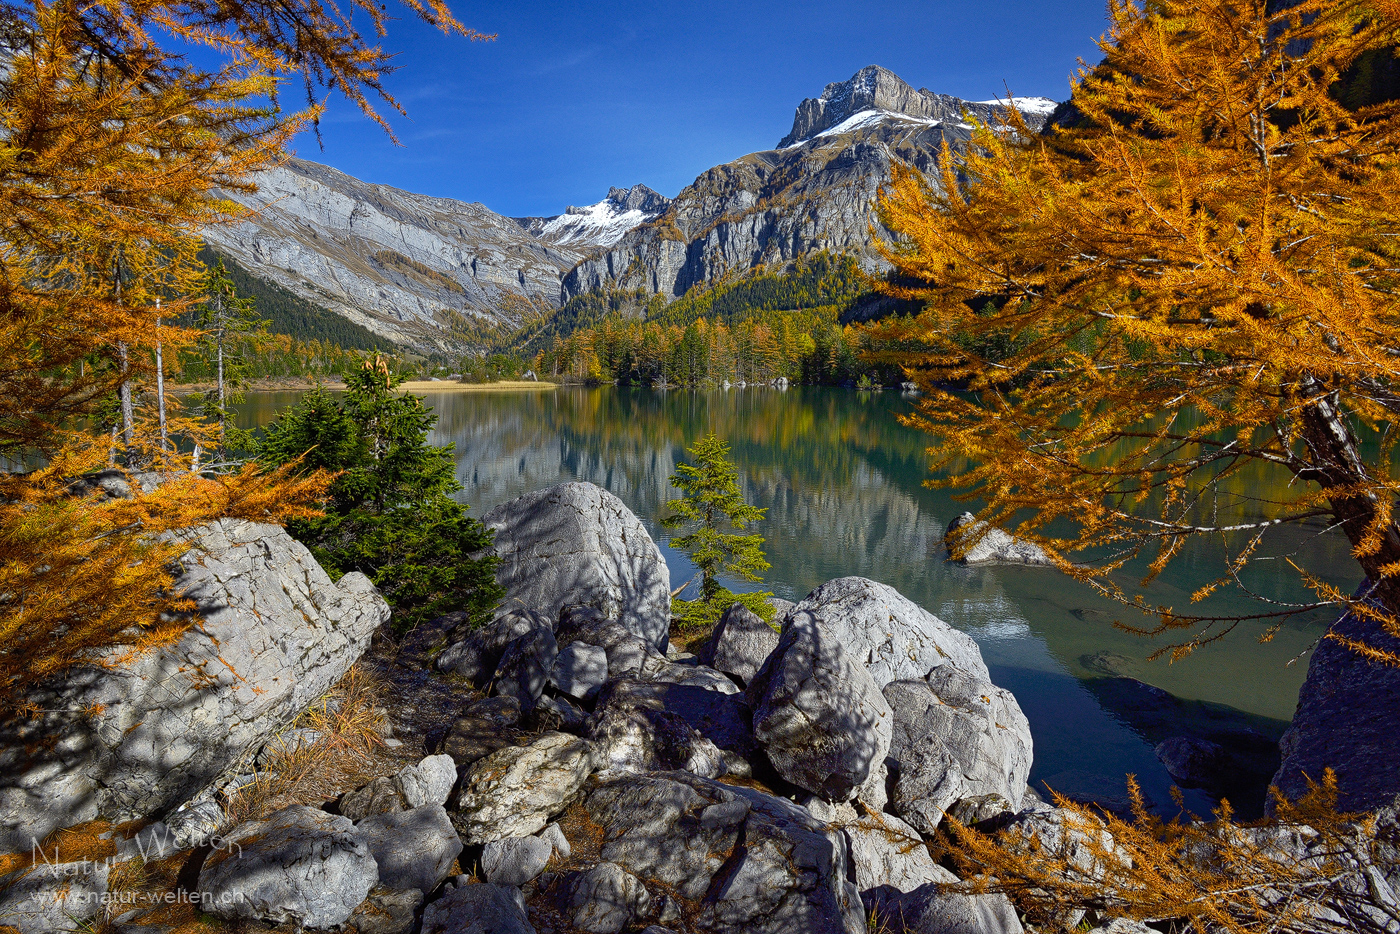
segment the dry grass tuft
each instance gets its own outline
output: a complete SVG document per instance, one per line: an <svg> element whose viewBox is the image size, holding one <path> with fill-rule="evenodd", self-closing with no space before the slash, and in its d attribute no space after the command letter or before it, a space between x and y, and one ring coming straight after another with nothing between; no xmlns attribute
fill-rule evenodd
<svg viewBox="0 0 1400 934"><path fill-rule="evenodd" d="M366 667L353 665L339 683L301 716L291 727L309 727L323 734L313 745L273 745L262 769L252 783L241 788L225 808L229 825L264 817L291 804L319 805L345 792L359 787L376 778L396 772L403 763L384 754L386 750L382 733L384 718L380 701L383 686Z"/></svg>
<svg viewBox="0 0 1400 934"><path fill-rule="evenodd" d="M114 842L101 836L110 832L112 828L109 822L96 820L56 830L40 841L36 852L27 851L16 853L0 854L0 877L47 862L57 863L85 860L100 861L116 854L116 846Z"/></svg>

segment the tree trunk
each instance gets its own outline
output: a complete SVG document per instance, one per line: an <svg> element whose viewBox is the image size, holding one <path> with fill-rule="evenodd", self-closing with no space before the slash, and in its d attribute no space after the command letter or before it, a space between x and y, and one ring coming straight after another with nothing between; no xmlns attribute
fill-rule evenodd
<svg viewBox="0 0 1400 934"><path fill-rule="evenodd" d="M132 398L131 380L127 377L123 379L119 389L119 394L122 422L122 434L125 446L130 447L134 441L134 408ZM129 365L127 344L123 341L119 341L117 346L121 370L125 377L128 372Z"/></svg>
<svg viewBox="0 0 1400 934"><path fill-rule="evenodd" d="M1308 377L1301 384L1314 401L1302 410L1301 435L1308 448L1304 457L1307 466L1294 470L1300 478L1318 483L1326 493L1335 520L1346 534L1355 552L1372 533L1381 505L1378 493L1356 489L1371 483L1369 473L1358 452L1354 435L1338 407L1336 393L1322 393L1315 379ZM1400 578L1382 574L1382 568L1400 561L1400 527L1393 518L1379 530L1379 547L1355 556L1367 577L1377 585L1373 595L1392 613L1400 618Z"/></svg>
<svg viewBox="0 0 1400 934"><path fill-rule="evenodd" d="M161 450L165 451L168 447L168 435L164 387L162 342L159 337L159 330L162 322L159 314L156 319L156 327L157 337L155 351L156 373L156 386Z"/></svg>

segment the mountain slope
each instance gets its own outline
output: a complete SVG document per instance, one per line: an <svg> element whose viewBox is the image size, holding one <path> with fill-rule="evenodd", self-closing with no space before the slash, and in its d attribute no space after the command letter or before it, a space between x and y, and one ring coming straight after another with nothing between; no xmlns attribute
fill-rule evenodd
<svg viewBox="0 0 1400 934"><path fill-rule="evenodd" d="M672 298L739 272L824 251L856 253L870 269L882 265L872 250L871 224L878 190L890 177L895 162L931 171L945 140L955 149L965 146L972 132L965 116L994 121L1003 107L993 102L969 102L911 87L886 69L870 65L845 82L828 85L821 97L803 101L797 108L792 131L772 150L757 152L709 170L681 192L660 217L624 235L610 250L584 259L562 279L565 299L599 289L639 290ZM1019 98L1014 102L1032 129L1038 128L1055 105L1044 98Z"/></svg>
<svg viewBox="0 0 1400 934"><path fill-rule="evenodd" d="M331 168L295 158L283 166L260 175L258 194L238 199L260 213L248 222L205 230L205 238L215 249L234 258L241 266L308 301L331 310L393 342L429 349L456 346L452 330L465 324L511 324L508 299L546 305L558 303L559 276L581 258L580 250L548 243L481 205L425 196L360 181Z"/></svg>

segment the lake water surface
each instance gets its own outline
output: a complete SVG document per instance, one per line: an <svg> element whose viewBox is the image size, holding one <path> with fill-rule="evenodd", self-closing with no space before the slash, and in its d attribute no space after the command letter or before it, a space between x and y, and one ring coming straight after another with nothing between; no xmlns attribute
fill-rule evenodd
<svg viewBox="0 0 1400 934"><path fill-rule="evenodd" d="M476 515L526 492L569 480L587 480L612 491L635 512L661 546L676 586L695 572L657 521L664 501L678 495L667 482L688 445L710 430L729 441L749 501L769 511L761 530L772 566L762 587L793 601L835 576L857 575L886 583L976 639L997 683L1014 692L1032 724L1036 752L1031 784L1087 795L1121 794L1125 772L1137 775L1149 797L1166 804L1170 781L1151 748L1171 732L1252 731L1247 738L1275 740L1293 713L1311 645L1329 620L1323 613L1293 619L1270 643L1258 643L1258 627L1242 629L1176 663L1143 661L1156 644L1112 628L1114 618L1141 624L1054 570L1027 568L962 569L946 562L941 539L948 522L969 507L943 490L926 489L928 437L897 422L911 402L898 394L809 387L702 392L604 387L534 392L433 393L426 400L440 416L433 442L454 444L464 500ZM1302 528L1283 544L1299 563L1348 591L1360 578L1343 537ZM1184 608L1191 592L1221 573L1221 551L1200 542L1153 585L1152 598ZM1310 597L1284 560L1255 565L1246 582L1270 598L1305 601ZM243 427L259 426L296 400L295 392L253 393L238 412ZM1253 612L1248 600L1228 594L1211 605L1219 612ZM1209 806L1204 796L1191 793L1187 802L1197 808ZM1144 688L1127 677L1170 692L1174 700ZM1244 813L1258 805L1237 801Z"/></svg>

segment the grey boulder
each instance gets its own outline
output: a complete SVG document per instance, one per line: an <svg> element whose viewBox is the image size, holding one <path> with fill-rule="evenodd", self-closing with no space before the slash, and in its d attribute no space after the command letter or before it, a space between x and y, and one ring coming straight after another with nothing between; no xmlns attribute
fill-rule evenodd
<svg viewBox="0 0 1400 934"><path fill-rule="evenodd" d="M468 844L485 843L510 837L531 835L541 830L574 799L597 766L594 745L582 738L551 731L541 735L528 746L504 748L472 764L464 773L456 802L458 827Z"/></svg>
<svg viewBox="0 0 1400 934"><path fill-rule="evenodd" d="M718 777L727 771L726 760L720 749L678 715L650 702L648 698L614 694L606 705L601 705L591 720L588 735L596 745L604 768L626 772L666 771L679 769L709 778Z"/></svg>
<svg viewBox="0 0 1400 934"><path fill-rule="evenodd" d="M558 655L557 643L551 626L544 622L511 642L506 648L497 666L492 679L494 693L503 697L514 697L519 703L522 716L531 714L545 687Z"/></svg>
<svg viewBox="0 0 1400 934"><path fill-rule="evenodd" d="M487 883L471 884L462 875L453 889L442 897L427 905L423 912L421 934L537 934L529 921L522 894L518 887Z"/></svg>
<svg viewBox="0 0 1400 934"><path fill-rule="evenodd" d="M612 681L598 699L598 711L604 711L614 705L623 704L663 711L676 715L717 746L743 757L751 757L756 747L751 728L752 713L743 694L727 694L688 684L620 679Z"/></svg>
<svg viewBox="0 0 1400 934"><path fill-rule="evenodd" d="M382 886L376 886L356 910L346 927L358 934L411 934L417 914L424 901L424 893L416 889L394 891ZM152 930L149 934L159 934Z"/></svg>
<svg viewBox="0 0 1400 934"><path fill-rule="evenodd" d="M742 604L736 602L723 615L699 654L699 661L703 664L737 678L745 685L750 682L779 642L779 632Z"/></svg>
<svg viewBox="0 0 1400 934"><path fill-rule="evenodd" d="M641 677L669 663L664 652L594 606L568 606L561 614L556 636L560 646L564 647L580 642L603 650L606 657L609 678L630 677Z"/></svg>
<svg viewBox="0 0 1400 934"><path fill-rule="evenodd" d="M784 622L784 631L798 616L811 619L831 638L841 643L855 662L865 668L879 687L899 679L922 679L937 668L949 664L988 679L988 672L975 641L886 585L858 577L835 578L815 589L789 612Z"/></svg>
<svg viewBox="0 0 1400 934"><path fill-rule="evenodd" d="M1338 785L1337 809L1345 811L1371 810L1390 804L1400 791L1400 717L1400 667L1370 661L1335 639L1324 638L1317 644L1299 694L1297 710L1279 745L1282 761L1271 783L1293 801L1307 794L1309 781L1320 782L1327 767L1334 770ZM1362 643L1382 651L1400 652L1400 638L1386 631L1383 623L1347 612L1329 627L1330 634ZM1359 598L1370 585L1363 585Z"/></svg>
<svg viewBox="0 0 1400 934"><path fill-rule="evenodd" d="M568 872L557 879L550 888L556 904L574 928L587 934L618 934L635 921L649 914L652 907L652 897L640 880L615 863L604 862L587 869Z"/></svg>
<svg viewBox="0 0 1400 934"><path fill-rule="evenodd" d="M657 650L664 653L670 621L670 575L662 555L639 520L616 496L588 482L568 482L524 495L487 513L482 521L495 532L492 550L501 560L497 578L507 591L506 603L525 606L556 619L565 604L594 605Z"/></svg>
<svg viewBox="0 0 1400 934"><path fill-rule="evenodd" d="M301 805L290 806L261 821L244 822L233 830L220 848L207 858L199 874L198 887L212 914L227 919L244 918L316 928L331 927L344 923L378 880L378 868L367 841L348 819Z"/></svg>
<svg viewBox="0 0 1400 934"><path fill-rule="evenodd" d="M982 678L948 665L931 672L928 681L896 681L885 687L884 695L893 713L894 725L889 757L894 763L893 811L924 833L932 833L950 806L960 799L996 794L1007 801L1012 809L1019 808L1034 755L1029 724L1013 695Z"/></svg>
<svg viewBox="0 0 1400 934"><path fill-rule="evenodd" d="M841 828L846 837L855 884L865 898L868 893L887 887L901 894L907 893L939 878L936 864L917 830L892 815L872 812L853 821L842 823Z"/></svg>
<svg viewBox="0 0 1400 934"><path fill-rule="evenodd" d="M441 805L445 803L457 779L456 767L451 755L439 754L425 758L415 765L406 766L393 776L381 777L342 796L338 808L342 815L357 821L370 816L404 811L428 805Z"/></svg>
<svg viewBox="0 0 1400 934"><path fill-rule="evenodd" d="M488 882L508 885L521 886L535 879L543 872L555 850L554 842L541 837L530 836L509 838L486 843L482 850L480 866Z"/></svg>
<svg viewBox="0 0 1400 934"><path fill-rule="evenodd" d="M805 934L852 934L864 931L864 918L858 892L848 880L845 837L795 804L751 789L725 785L681 772L620 776L602 782L585 797L583 805L590 819L604 830L600 860L615 863L648 886L674 892L681 899L699 903L693 929L718 934L801 932Z"/></svg>
<svg viewBox="0 0 1400 934"><path fill-rule="evenodd" d="M945 542L952 554L961 546L965 550L957 561L964 566L1013 565L1053 567L1053 563L1048 554L1037 544L1019 539L976 518L972 513L963 513L950 523L945 534Z"/></svg>
<svg viewBox="0 0 1400 934"><path fill-rule="evenodd" d="M574 642L559 651L550 675L550 684L563 693L580 700L591 700L607 681L609 674L606 649L581 642Z"/></svg>
<svg viewBox="0 0 1400 934"><path fill-rule="evenodd" d="M120 650L49 685L28 698L44 714L0 722L0 851L27 851L31 837L42 839L56 829L99 818L118 823L170 812L198 796L334 685L368 646L372 632L389 617L389 607L364 575L352 571L333 583L309 552L278 526L228 519L181 533L190 550L181 558L174 589L192 599L203 621L170 646L124 660Z"/></svg>
<svg viewBox="0 0 1400 934"><path fill-rule="evenodd" d="M109 870L108 863L99 860L68 863L39 863L0 878L0 927L9 926L24 934L56 934L90 929L88 923L103 913Z"/></svg>
<svg viewBox="0 0 1400 934"><path fill-rule="evenodd" d="M883 763L890 748L892 714L875 681L857 659L848 653L838 631L829 631L822 617L799 607L788 616L779 644L747 688L747 697L753 709L753 734L778 773L789 782L835 802L856 797L866 783L880 784Z"/></svg>
<svg viewBox="0 0 1400 934"><path fill-rule="evenodd" d="M540 697L532 716L532 725L537 729L544 731L560 731L580 734L586 729L587 715L578 707L565 698L551 696L547 694Z"/></svg>
<svg viewBox="0 0 1400 934"><path fill-rule="evenodd" d="M442 804L427 804L409 810L369 817L356 823L356 829L364 838L378 866L378 879L381 884L393 890L417 889L425 893L431 892L449 876L453 864L463 847Z"/></svg>

